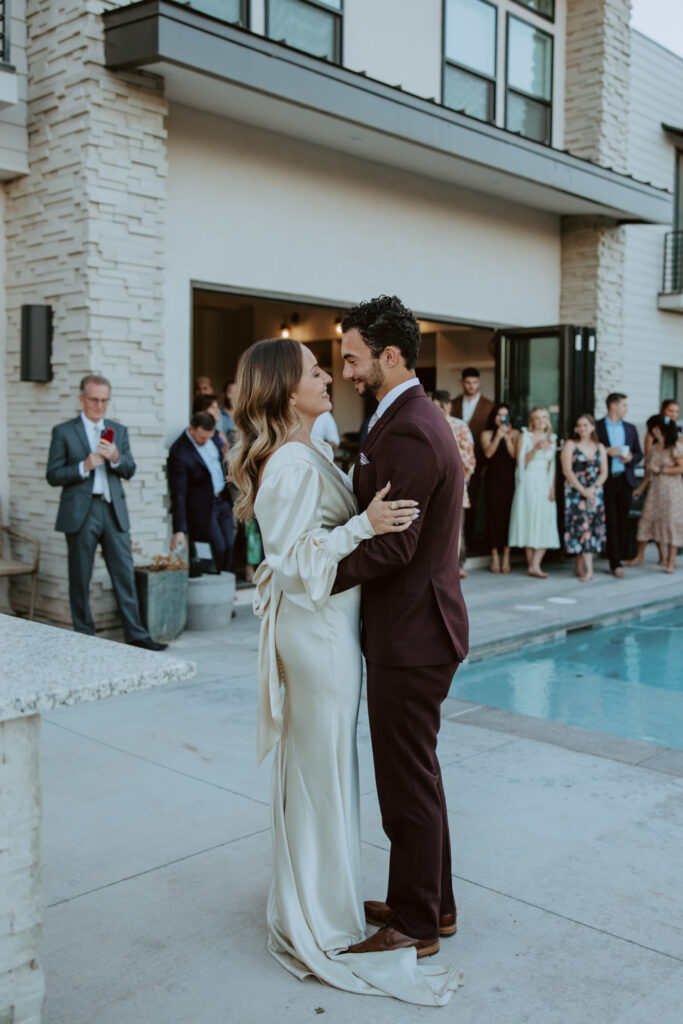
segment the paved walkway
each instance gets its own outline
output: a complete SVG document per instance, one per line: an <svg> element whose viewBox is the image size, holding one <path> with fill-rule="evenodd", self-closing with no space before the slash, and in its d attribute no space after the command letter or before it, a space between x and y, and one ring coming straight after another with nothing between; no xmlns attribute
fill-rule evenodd
<svg viewBox="0 0 683 1024"><path fill-rule="evenodd" d="M648 744L639 759L597 734L488 710L489 720L455 701L447 701L439 748L450 810L460 931L442 943L440 959L463 967L467 981L445 1010L417 1008L390 1000L356 997L289 976L266 952L265 901L271 867L268 801L269 767L255 768L255 670L258 625L245 602L225 636L186 634L172 646L173 653L198 662L194 681L46 715L43 730L46 926L43 956L48 988L47 1024L253 1024L322 1020L342 1024L361 1019L396 1023L429 1017L481 1024L679 1024L683 997L683 776L644 762L660 753ZM603 574L591 586L572 582L570 570L558 567L546 583L515 573L503 578L475 570L465 583L476 647L515 638L536 625L554 631L585 617L631 612L646 604L683 601L683 570L672 578L650 567L632 571L623 583ZM376 801L364 701L359 730L365 896L382 898L388 858ZM575 597L578 605L549 602L551 597Z"/></svg>

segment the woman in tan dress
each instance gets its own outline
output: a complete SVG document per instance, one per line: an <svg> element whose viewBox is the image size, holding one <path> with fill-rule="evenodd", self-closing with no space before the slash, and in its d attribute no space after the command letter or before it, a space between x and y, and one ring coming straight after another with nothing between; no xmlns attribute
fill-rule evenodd
<svg viewBox="0 0 683 1024"><path fill-rule="evenodd" d="M642 563L647 543L652 540L662 547L667 545L666 573L675 572L677 547L683 545L683 442L679 440L675 423L665 421L664 416L650 417L647 424L648 430L653 437L645 480L633 494L637 495L647 489L647 494L637 533L638 549L636 557L627 564L632 566Z"/></svg>

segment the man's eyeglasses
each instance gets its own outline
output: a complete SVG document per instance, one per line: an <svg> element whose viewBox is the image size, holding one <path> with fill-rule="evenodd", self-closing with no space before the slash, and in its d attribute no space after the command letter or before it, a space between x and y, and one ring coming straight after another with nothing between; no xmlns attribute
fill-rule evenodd
<svg viewBox="0 0 683 1024"><path fill-rule="evenodd" d="M89 402L90 404L101 405L107 405L109 401L109 398L105 399L95 398L84 395L83 397L85 401Z"/></svg>

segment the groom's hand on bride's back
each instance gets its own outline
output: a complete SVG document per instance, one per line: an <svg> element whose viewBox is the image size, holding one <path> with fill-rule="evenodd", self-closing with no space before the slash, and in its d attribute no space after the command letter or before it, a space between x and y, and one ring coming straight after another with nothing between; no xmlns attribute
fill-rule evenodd
<svg viewBox="0 0 683 1024"><path fill-rule="evenodd" d="M376 535L402 532L408 529L419 516L418 502L411 499L404 499L386 500L391 488L391 481L378 491L366 510L370 523Z"/></svg>

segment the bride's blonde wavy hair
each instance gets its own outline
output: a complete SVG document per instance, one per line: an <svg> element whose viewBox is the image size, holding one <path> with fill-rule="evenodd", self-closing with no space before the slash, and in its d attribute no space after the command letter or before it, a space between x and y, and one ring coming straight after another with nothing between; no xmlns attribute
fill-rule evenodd
<svg viewBox="0 0 683 1024"><path fill-rule="evenodd" d="M268 457L285 442L299 423L290 400L301 379L303 371L302 345L293 339L265 339L254 344L242 354L238 364L233 397L233 419L239 431L239 438L229 455L232 476L241 493L234 505L234 510L239 519L244 520L252 516L262 468Z"/></svg>

